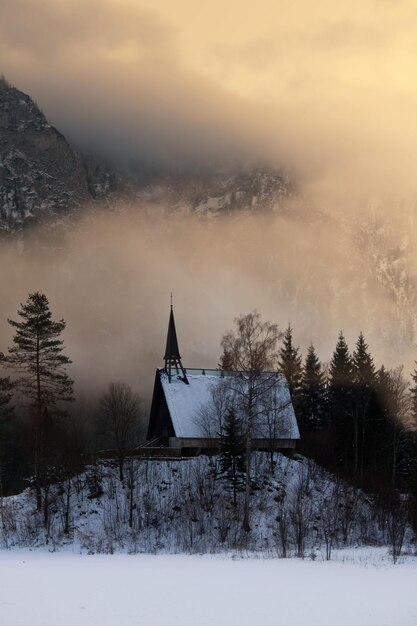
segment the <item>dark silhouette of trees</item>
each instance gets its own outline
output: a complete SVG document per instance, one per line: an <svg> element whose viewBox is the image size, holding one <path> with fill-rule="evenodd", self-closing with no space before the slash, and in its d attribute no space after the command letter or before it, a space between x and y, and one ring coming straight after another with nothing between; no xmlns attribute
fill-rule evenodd
<svg viewBox="0 0 417 626"><path fill-rule="evenodd" d="M354 443L354 473L355 477L363 478L364 468L371 446L372 442L375 438L377 421L375 413L375 386L376 381L374 364L362 332L361 331L352 357L353 375L352 416Z"/></svg>
<svg viewBox="0 0 417 626"><path fill-rule="evenodd" d="M38 510L42 504L41 490L48 478L45 462L46 456L46 443L49 429L61 403L73 400L73 383L66 371L71 361L63 352L64 346L60 337L66 326L64 320L53 321L47 297L39 292L31 293L18 312L21 321L7 320L15 330L13 345L9 348L7 356L3 355L1 361L4 366L17 372L16 387L23 400L30 406L33 424L34 448L34 477Z"/></svg>
<svg viewBox="0 0 417 626"><path fill-rule="evenodd" d="M302 375L301 386L301 404L300 419L301 432L314 430L319 432L323 429L326 418L326 386L325 375L321 364L313 345L310 345L306 357Z"/></svg>
<svg viewBox="0 0 417 626"><path fill-rule="evenodd" d="M11 404L13 393L14 386L9 377L0 378L0 424L1 424L10 419L13 414L14 408Z"/></svg>
<svg viewBox="0 0 417 626"><path fill-rule="evenodd" d="M301 395L300 404L297 415L301 438L300 446L302 451L308 455L312 456L321 462L325 462L329 448L332 448L333 442L329 440L328 417L328 397L325 373L313 345L309 346L303 369L303 374L301 384Z"/></svg>
<svg viewBox="0 0 417 626"><path fill-rule="evenodd" d="M410 413L416 427L417 427L417 362L415 363L416 367L411 375L413 383L410 389Z"/></svg>
<svg viewBox="0 0 417 626"><path fill-rule="evenodd" d="M220 470L222 476L230 486L233 494L233 505L237 506L237 492L244 490L245 480L245 448L240 421L237 417L235 412L232 407L225 416L223 423L221 442Z"/></svg>
<svg viewBox="0 0 417 626"><path fill-rule="evenodd" d="M13 385L8 377L4 378L0 378L0 497L3 497L3 475L5 462L6 448L6 430L5 426L12 416L13 414L14 408L11 404Z"/></svg>
<svg viewBox="0 0 417 626"><path fill-rule="evenodd" d="M127 451L135 446L138 441L138 433L142 413L141 410L141 399L138 394L133 392L130 386L125 383L119 382L109 384L108 388L101 398L98 419L98 427L101 431L102 435L110 445L114 446L117 454L120 481L124 481L124 465Z"/></svg>
<svg viewBox="0 0 417 626"><path fill-rule="evenodd" d="M342 331L341 331L330 363L329 372L329 404L331 424L335 434L335 466L346 471L349 470L351 452L355 444L355 436L352 437L352 430L351 426L352 414L353 372L353 365L349 350Z"/></svg>
<svg viewBox="0 0 417 626"><path fill-rule="evenodd" d="M291 325L288 325L283 337L283 341L282 346L279 352L278 371L285 376L293 403L297 414L297 409L299 405L301 392L303 368L302 367L302 359L298 347L294 347L292 334L293 332Z"/></svg>

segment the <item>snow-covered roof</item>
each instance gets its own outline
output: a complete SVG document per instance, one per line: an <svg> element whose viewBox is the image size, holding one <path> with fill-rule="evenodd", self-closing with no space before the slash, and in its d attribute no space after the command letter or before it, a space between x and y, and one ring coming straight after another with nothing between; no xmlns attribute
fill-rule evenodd
<svg viewBox="0 0 417 626"><path fill-rule="evenodd" d="M185 384L181 377L172 376L170 383L168 376L163 370L159 370L160 379L175 433L176 437L187 438L203 438L208 436L204 424L204 415L213 404L213 392L222 385L226 385L229 377L223 378L217 374L201 374L195 375L187 373L189 384ZM275 374L273 387L270 391L272 402L276 408L276 420L274 438L279 439L299 439L300 435L286 380L283 376ZM264 418L260 414L254 436L259 438L270 437ZM232 383L228 387L233 388Z"/></svg>

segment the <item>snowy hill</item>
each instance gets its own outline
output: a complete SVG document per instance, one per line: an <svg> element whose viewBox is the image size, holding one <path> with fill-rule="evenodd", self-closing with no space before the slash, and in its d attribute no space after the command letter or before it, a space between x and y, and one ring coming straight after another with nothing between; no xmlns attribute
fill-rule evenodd
<svg viewBox="0 0 417 626"><path fill-rule="evenodd" d="M247 550L281 556L318 554L330 556L333 548L349 545L381 545L387 543L390 525L389 516L382 514L367 497L333 477L305 458L290 459L276 454L273 475L268 454L257 453L254 457L254 470L259 479L253 482L251 533L242 531L242 493L237 506L233 506L227 483L219 477L215 459L204 457L178 461L138 460L131 462L125 486L120 483L117 470L108 462L89 467L83 474L53 486L49 492L50 510L48 529L44 528L42 515L35 512L35 496L28 490L19 495L3 499L1 510L2 522L0 545L7 548L48 546L52 549L69 549L91 553L135 552L158 553L206 553Z"/></svg>

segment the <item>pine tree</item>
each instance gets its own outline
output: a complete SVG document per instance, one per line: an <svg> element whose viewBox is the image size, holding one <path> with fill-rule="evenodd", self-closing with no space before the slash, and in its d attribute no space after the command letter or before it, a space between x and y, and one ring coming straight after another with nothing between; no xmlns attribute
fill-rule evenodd
<svg viewBox="0 0 417 626"><path fill-rule="evenodd" d="M365 340L362 332L360 332L356 345L352 360L354 373L354 379L356 383L368 387L373 386L375 379L375 369L372 357L369 352L369 347Z"/></svg>
<svg viewBox="0 0 417 626"><path fill-rule="evenodd" d="M417 536L417 436L414 434L412 445L412 460L408 484L409 499L410 517L411 523Z"/></svg>
<svg viewBox="0 0 417 626"><path fill-rule="evenodd" d="M308 431L318 431L323 427L325 419L326 399L326 389L324 373L320 362L313 345L310 345L306 356L301 384L302 408L300 412L301 416L301 426Z"/></svg>
<svg viewBox="0 0 417 626"><path fill-rule="evenodd" d="M335 430L337 463L347 469L352 465L352 450L354 442L351 431L353 376L353 366L347 343L341 330L331 361L329 371L329 396L331 421Z"/></svg>
<svg viewBox="0 0 417 626"><path fill-rule="evenodd" d="M302 374L302 359L299 353L299 348L293 346L292 329L289 324L283 338L283 345L279 352L278 370L285 376L287 382L291 397L296 409L300 401Z"/></svg>
<svg viewBox="0 0 417 626"><path fill-rule="evenodd" d="M416 367L415 367L414 371L411 376L414 384L410 389L411 401L411 415L414 423L417 428L417 362L415 362Z"/></svg>
<svg viewBox="0 0 417 626"><path fill-rule="evenodd" d="M8 420L12 416L13 412L13 407L9 404L12 398L12 394L14 386L9 377L0 378L0 424Z"/></svg>
<svg viewBox="0 0 417 626"><path fill-rule="evenodd" d="M222 477L231 485L233 496L233 502L236 507L237 504L237 492L244 490L245 480L245 450L244 439L241 430L241 426L234 410L230 409L225 417L222 432L220 466Z"/></svg>
<svg viewBox="0 0 417 626"><path fill-rule="evenodd" d="M379 462L377 466L378 476L386 480L390 479L391 485L394 489L399 477L409 472L411 461L411 445L412 433L406 425L410 414L411 402L409 391L409 383L403 375L403 365L386 371L383 367L378 373L377 386L377 392L379 415L376 444L377 449L381 451Z"/></svg>
<svg viewBox="0 0 417 626"><path fill-rule="evenodd" d="M13 415L13 408L10 403L12 396L13 385L8 377L6 378L0 378L0 454L0 499L3 495L3 474L6 461L5 460L5 454L7 438L5 435L5 425Z"/></svg>
<svg viewBox="0 0 417 626"><path fill-rule="evenodd" d="M374 364L362 332L361 332L358 338L352 360L353 372L353 382L354 384L352 402L352 411L354 434L355 457L354 466L355 474L359 474L363 478L366 450L368 457L372 451L372 443L375 438L377 429L377 421L375 411L375 392L376 380Z"/></svg>
<svg viewBox="0 0 417 626"><path fill-rule="evenodd" d="M60 402L73 400L73 382L68 376L66 369L71 362L69 358L63 354L63 342L60 337L66 325L64 320L53 321L47 297L43 294L38 292L31 294L18 312L22 321L7 320L16 331L8 356L3 356L2 361L5 366L17 372L16 387L31 408L34 424L35 482L38 510L41 506L41 489L45 481L46 472L45 463L45 443L47 436L45 429L52 411L57 409Z"/></svg>

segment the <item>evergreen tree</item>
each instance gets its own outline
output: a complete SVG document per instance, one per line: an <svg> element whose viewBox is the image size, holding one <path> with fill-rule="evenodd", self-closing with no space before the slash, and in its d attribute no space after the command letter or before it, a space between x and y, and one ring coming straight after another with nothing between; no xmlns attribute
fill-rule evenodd
<svg viewBox="0 0 417 626"><path fill-rule="evenodd" d="M0 378L0 424L3 423L11 417L13 413L13 407L9 404L12 398L12 394L14 386L8 377Z"/></svg>
<svg viewBox="0 0 417 626"><path fill-rule="evenodd" d="M415 367L414 371L411 376L414 384L410 389L411 403L411 416L413 420L415 426L417 427L417 362L415 362L416 367Z"/></svg>
<svg viewBox="0 0 417 626"><path fill-rule="evenodd" d="M0 498L3 494L3 475L5 467L5 456L7 436L5 434L5 425L9 420L13 413L13 408L10 404L12 396L13 385L8 377L6 378L0 378Z"/></svg>
<svg viewBox="0 0 417 626"><path fill-rule="evenodd" d="M417 437L415 433L414 434L412 445L412 462L408 486L409 496L410 517L411 521L414 531L417 536Z"/></svg>
<svg viewBox="0 0 417 626"><path fill-rule="evenodd" d="M47 297L43 294L38 292L31 294L18 312L21 321L7 320L16 331L13 340L13 346L8 349L9 355L1 357L3 364L17 372L16 387L29 405L32 412L34 428L35 484L38 510L41 506L41 489L46 480L45 453L46 431L52 411L57 409L59 402L73 400L73 382L68 376L66 369L71 362L69 358L63 354L63 342L60 337L66 325L64 320L53 321Z"/></svg>
<svg viewBox="0 0 417 626"><path fill-rule="evenodd" d="M375 410L375 392L376 380L374 364L362 332L361 332L358 338L352 360L353 372L353 380L352 413L355 457L354 455L354 468L355 474L363 477L366 453L370 455L377 432L377 418Z"/></svg>
<svg viewBox="0 0 417 626"><path fill-rule="evenodd" d="M369 347L365 340L362 332L360 332L353 355L352 363L353 361L354 378L355 382L365 387L372 387L375 381L375 369L372 357L369 352Z"/></svg>
<svg viewBox="0 0 417 626"><path fill-rule="evenodd" d="M386 372L383 394L384 414L385 422L379 430L383 436L380 444L384 452L381 468L386 471L386 475L390 480L391 484L394 489L399 477L409 472L411 462L410 451L411 432L406 426L410 413L410 405L409 382L405 379L402 365Z"/></svg>
<svg viewBox="0 0 417 626"><path fill-rule="evenodd" d="M298 406L300 401L302 375L303 371L302 366L302 359L299 353L299 348L293 346L292 329L290 324L284 334L283 340L283 344L279 352L278 371L283 374L286 378L291 397L293 401L295 410Z"/></svg>
<svg viewBox="0 0 417 626"><path fill-rule="evenodd" d="M390 373L383 364L375 376L375 389L376 411L378 426L373 445L371 464L370 469L373 474L380 479L385 481L389 478L388 456L387 452L389 448L391 435L390 431L391 417L391 408L392 404L391 397L391 378Z"/></svg>
<svg viewBox="0 0 417 626"><path fill-rule="evenodd" d="M331 421L335 432L336 444L335 442L336 460L337 464L347 470L351 469L352 461L352 451L354 443L352 435L351 423L352 411L353 371L353 365L349 350L342 331L341 330L332 358L329 369L329 396Z"/></svg>
<svg viewBox="0 0 417 626"><path fill-rule="evenodd" d="M320 362L313 345L309 346L305 361L301 384L302 408L300 412L302 430L312 431L318 431L323 427L325 419L326 401L326 389L324 373Z"/></svg>
<svg viewBox="0 0 417 626"><path fill-rule="evenodd" d="M233 409L229 409L225 417L223 425L221 441L221 446L220 469L223 477L232 488L233 498L233 502L236 507L237 503L237 492L244 490L245 480L245 448L241 425Z"/></svg>

